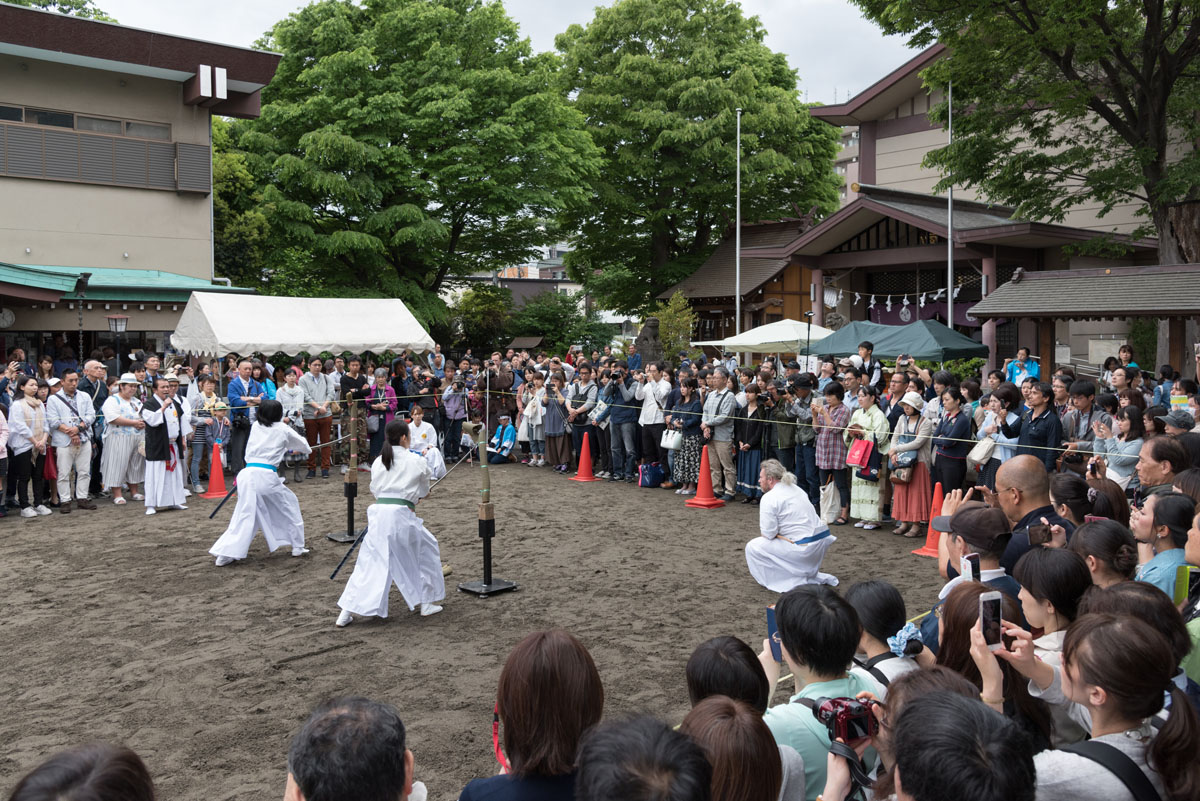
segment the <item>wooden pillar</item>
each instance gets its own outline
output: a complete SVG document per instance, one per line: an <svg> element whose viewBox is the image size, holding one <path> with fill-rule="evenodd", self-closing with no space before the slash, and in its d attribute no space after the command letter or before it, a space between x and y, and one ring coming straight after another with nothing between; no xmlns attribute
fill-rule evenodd
<svg viewBox="0 0 1200 801"><path fill-rule="evenodd" d="M1191 347L1185 341L1186 332L1185 327L1185 320L1181 318L1169 318L1168 323L1168 344L1169 362L1177 370L1187 376L1191 371L1187 369L1194 361L1194 356L1191 351Z"/></svg>
<svg viewBox="0 0 1200 801"><path fill-rule="evenodd" d="M997 325L995 319L988 319L982 325L982 342L989 350L985 371L985 374L996 368L998 361L996 351L996 329ZM996 290L997 266L995 255L988 257L984 257L982 261L982 273L984 282L988 294Z"/></svg>
<svg viewBox="0 0 1200 801"><path fill-rule="evenodd" d="M825 322L824 302L823 301L824 293L823 270L819 269L811 269L811 286L815 289L810 289L810 299L816 298L812 302L812 310L814 313L813 324L823 326Z"/></svg>
<svg viewBox="0 0 1200 801"><path fill-rule="evenodd" d="M1054 361L1055 353L1055 319L1038 319L1037 323L1038 339L1038 354L1040 358L1040 374L1044 380L1053 374L1055 367Z"/></svg>

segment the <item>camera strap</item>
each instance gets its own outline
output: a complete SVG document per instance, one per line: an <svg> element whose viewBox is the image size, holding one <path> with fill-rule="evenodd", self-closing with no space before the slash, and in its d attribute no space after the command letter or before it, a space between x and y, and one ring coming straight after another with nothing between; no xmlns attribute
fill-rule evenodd
<svg viewBox="0 0 1200 801"><path fill-rule="evenodd" d="M852 787L849 796L854 796L867 788L871 788L874 783L865 765L854 750L847 744L835 740L830 743L829 751L847 761L852 779ZM815 713L817 707L816 700L809 698L799 698L795 700Z"/></svg>

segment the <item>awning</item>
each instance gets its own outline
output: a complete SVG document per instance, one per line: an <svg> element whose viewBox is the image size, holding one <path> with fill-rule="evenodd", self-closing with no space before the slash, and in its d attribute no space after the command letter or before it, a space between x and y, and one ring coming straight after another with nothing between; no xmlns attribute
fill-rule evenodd
<svg viewBox="0 0 1200 801"><path fill-rule="evenodd" d="M202 292L253 294L255 290L217 285L208 280L159 270L28 265L0 263L0 295L10 295L32 300L53 302L81 299L103 302L126 302L187 303L193 292ZM5 285L22 286L23 292L8 292ZM85 274L89 275L86 285L80 293L80 278Z"/></svg>
<svg viewBox="0 0 1200 801"><path fill-rule="evenodd" d="M835 333L830 329L790 319L784 319L766 324L726 339L690 343L694 346L707 346L721 348L726 351L739 352L773 353L796 352L808 342L817 342Z"/></svg>
<svg viewBox="0 0 1200 801"><path fill-rule="evenodd" d="M422 352L433 350L434 341L400 299L304 298L226 295L196 291L191 297L171 338L171 347L181 352L203 355L222 356L228 353L247 354L255 352L270 353L371 352L400 351L406 349Z"/></svg>
<svg viewBox="0 0 1200 801"><path fill-rule="evenodd" d="M1194 318L1200 314L1200 264L1107 268L1035 272L1027 272L1000 286L971 309L972 314L978 319L1019 318L1066 320L1143 317L1163 318L1172 317Z"/></svg>
<svg viewBox="0 0 1200 801"><path fill-rule="evenodd" d="M515 337L506 347L506 349L521 350L526 350L539 347L543 341L544 337Z"/></svg>
<svg viewBox="0 0 1200 801"><path fill-rule="evenodd" d="M856 353L859 343L869 340L874 346L872 354L876 358L893 359L904 353L916 359L939 361L964 358L988 358L988 348L936 321L923 320L905 325L885 325L862 321L852 322L820 342L815 342L807 350L812 354L844 356Z"/></svg>

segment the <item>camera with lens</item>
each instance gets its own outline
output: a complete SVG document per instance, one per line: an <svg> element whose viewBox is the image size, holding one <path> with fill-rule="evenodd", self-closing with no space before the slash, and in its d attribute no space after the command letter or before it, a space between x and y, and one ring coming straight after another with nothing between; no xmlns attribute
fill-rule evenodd
<svg viewBox="0 0 1200 801"><path fill-rule="evenodd" d="M826 725L831 742L839 739L851 746L876 735L878 731L878 722L871 709L873 701L864 701L856 698L841 697L837 698L817 698L812 707L814 718Z"/></svg>

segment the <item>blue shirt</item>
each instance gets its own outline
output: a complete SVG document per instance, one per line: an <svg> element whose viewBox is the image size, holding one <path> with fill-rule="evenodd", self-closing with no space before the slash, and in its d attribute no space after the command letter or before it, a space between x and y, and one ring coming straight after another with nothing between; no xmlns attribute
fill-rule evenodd
<svg viewBox="0 0 1200 801"><path fill-rule="evenodd" d="M642 355L638 353L628 355L626 360L628 371L634 371L640 369L642 366Z"/></svg>
<svg viewBox="0 0 1200 801"><path fill-rule="evenodd" d="M1038 363L1031 358L1020 367L1017 361L1010 362L1005 370L1006 379L1020 388L1024 380L1028 377L1039 378L1040 370Z"/></svg>
<svg viewBox="0 0 1200 801"><path fill-rule="evenodd" d="M575 773L560 776L527 776L518 778L508 774L473 780L466 786L459 797L459 801L574 801Z"/></svg>
<svg viewBox="0 0 1200 801"><path fill-rule="evenodd" d="M1164 591L1168 596L1173 598L1175 586L1177 567L1186 564L1185 552L1183 548L1174 548L1158 553L1148 562L1137 569L1136 580L1151 584Z"/></svg>

